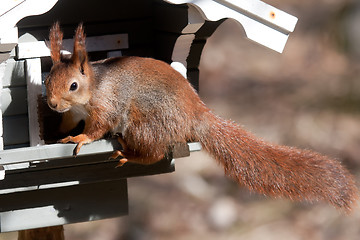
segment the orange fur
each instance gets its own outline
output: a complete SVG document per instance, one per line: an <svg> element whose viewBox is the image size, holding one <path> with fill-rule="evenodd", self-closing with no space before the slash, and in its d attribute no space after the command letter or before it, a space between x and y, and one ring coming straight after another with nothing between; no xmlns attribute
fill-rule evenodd
<svg viewBox="0 0 360 240"><path fill-rule="evenodd" d="M85 38L82 25L76 29L74 53L70 60L55 61L46 83L48 102L50 107L57 111L72 111L85 119L85 127L83 133L77 136L63 139L62 142L72 141L78 143L75 154L79 151L82 145L101 138L108 132L120 135L119 139L124 151L116 151L112 157L124 157L119 163L119 167L127 161L145 164L152 164L164 158L172 145L189 141L199 141L203 146L224 168L225 174L251 190L270 196L281 196L296 200L304 199L310 201L324 200L341 209L350 210L357 199L358 192L351 174L337 161L314 152L268 143L254 136L236 124L218 117L211 112L200 99L188 81L179 73L166 63L151 58L129 57L111 58L96 62L88 62L85 47ZM76 91L71 90L70 85L75 82L79 85ZM56 45L54 51L58 51Z"/></svg>
<svg viewBox="0 0 360 240"><path fill-rule="evenodd" d="M54 63L60 62L61 58L60 50L61 50L62 41L63 37L63 33L61 32L59 23L57 21L52 27L50 31L50 35L49 37L50 41L51 53L51 57Z"/></svg>
<svg viewBox="0 0 360 240"><path fill-rule="evenodd" d="M73 112L71 111L67 111L62 115L62 119L61 124L59 127L60 134L61 133L67 133L69 132L76 127L81 119L77 119Z"/></svg>

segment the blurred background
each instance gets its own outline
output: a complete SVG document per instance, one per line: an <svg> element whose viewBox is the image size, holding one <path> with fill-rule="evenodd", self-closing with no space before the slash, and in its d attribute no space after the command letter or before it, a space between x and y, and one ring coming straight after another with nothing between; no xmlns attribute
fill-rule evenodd
<svg viewBox="0 0 360 240"><path fill-rule="evenodd" d="M350 169L360 184L360 2L356 0L301 0L266 0L266 2L299 18L295 31L291 34L283 54L279 54L249 41L244 38L243 30L234 22L230 20L225 21L208 41L203 51L200 68L200 95L204 102L220 116L236 121L259 137L272 142L315 150L336 158ZM356 209L352 214L348 216L323 203L309 204L292 202L287 200L266 198L241 188L225 177L221 168L205 152L196 152L190 157L176 160L176 173L148 177L129 179L129 192L130 214L126 217L65 226L66 240L116 240L127 239L131 240L160 239L185 240L198 239L218 240L227 239L267 239L288 240L307 239L315 240L360 239L360 210ZM0 239L16 239L16 233L0 234Z"/></svg>

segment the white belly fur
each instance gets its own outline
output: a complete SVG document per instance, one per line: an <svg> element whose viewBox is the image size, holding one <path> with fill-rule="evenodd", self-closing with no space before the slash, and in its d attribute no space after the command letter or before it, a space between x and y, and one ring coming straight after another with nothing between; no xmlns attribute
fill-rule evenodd
<svg viewBox="0 0 360 240"><path fill-rule="evenodd" d="M74 123L75 122L78 122L82 120L84 120L89 116L88 112L84 106L82 105L74 105L70 110L72 114Z"/></svg>

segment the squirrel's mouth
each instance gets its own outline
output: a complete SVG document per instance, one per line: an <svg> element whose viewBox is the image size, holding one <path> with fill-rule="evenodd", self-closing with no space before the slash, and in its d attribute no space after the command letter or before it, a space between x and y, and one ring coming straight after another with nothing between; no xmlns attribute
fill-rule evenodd
<svg viewBox="0 0 360 240"><path fill-rule="evenodd" d="M67 108L63 109L53 109L59 113L63 113L69 111L70 108Z"/></svg>
<svg viewBox="0 0 360 240"><path fill-rule="evenodd" d="M48 96L47 100L47 104L50 109L57 112L61 113L68 112L66 111L70 110L71 106L68 106L70 105L65 103L65 104L61 101L59 101L54 98L49 98Z"/></svg>
<svg viewBox="0 0 360 240"><path fill-rule="evenodd" d="M70 110L70 108L65 108L61 109L57 107L55 108L49 105L50 109L52 109L52 110L57 112L60 113L64 113Z"/></svg>

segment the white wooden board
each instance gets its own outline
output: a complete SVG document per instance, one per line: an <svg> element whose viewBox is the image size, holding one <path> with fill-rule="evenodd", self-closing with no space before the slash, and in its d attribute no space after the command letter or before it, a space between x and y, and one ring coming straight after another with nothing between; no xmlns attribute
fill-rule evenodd
<svg viewBox="0 0 360 240"><path fill-rule="evenodd" d="M129 47L128 42L128 34L114 34L112 35L108 35L89 37L86 38L86 47L88 52L101 51L106 51L122 49L126 49ZM45 41L40 41L36 42L29 42L19 43L17 47L17 58L20 59L34 58L45 57L50 56L50 51L48 45ZM73 39L64 39L62 48L64 54L70 54L73 50Z"/></svg>

